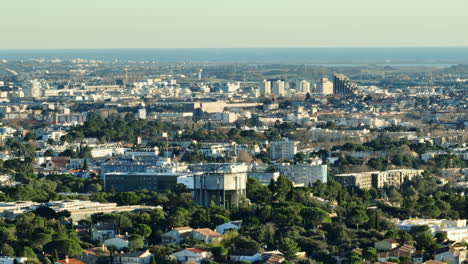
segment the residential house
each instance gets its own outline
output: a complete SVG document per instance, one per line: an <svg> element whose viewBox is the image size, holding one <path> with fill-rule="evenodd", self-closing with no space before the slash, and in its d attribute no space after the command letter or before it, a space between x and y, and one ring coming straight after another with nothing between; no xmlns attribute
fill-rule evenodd
<svg viewBox="0 0 468 264"><path fill-rule="evenodd" d="M115 230L116 228L114 224L104 223L98 223L94 225L93 232L93 238L94 240L98 240L102 242L104 242L104 240L115 237Z"/></svg>
<svg viewBox="0 0 468 264"><path fill-rule="evenodd" d="M454 243L454 244L437 249L434 254L434 260L444 262L448 264L460 264L464 263L467 259L467 247L460 243Z"/></svg>
<svg viewBox="0 0 468 264"><path fill-rule="evenodd" d="M82 250L82 255L78 257L78 259L86 263L90 264L94 264L109 263L110 253L104 245L102 247L98 247L86 249Z"/></svg>
<svg viewBox="0 0 468 264"><path fill-rule="evenodd" d="M104 240L104 245L107 247L111 246L118 250L124 249L125 248L129 248L129 239L127 235L118 235L113 238L111 238Z"/></svg>
<svg viewBox="0 0 468 264"><path fill-rule="evenodd" d="M186 226L187 227L178 227L171 230L163 234L162 234L161 238L163 244L175 244L180 243L186 238L191 236L192 234L192 230L194 230L190 227Z"/></svg>
<svg viewBox="0 0 468 264"><path fill-rule="evenodd" d="M46 169L51 170L66 170L68 167L70 163L70 157L51 157L50 159L46 161L45 165Z"/></svg>
<svg viewBox="0 0 468 264"><path fill-rule="evenodd" d="M144 251L136 251L127 253L119 254L115 254L113 257L113 263L130 264L149 264L153 255L148 250Z"/></svg>
<svg viewBox="0 0 468 264"><path fill-rule="evenodd" d="M422 262L423 258L422 253L418 251L416 251L414 246L408 245L402 245L401 247L392 249L391 251L379 252L378 255L378 260L381 261L386 261L391 258L398 258L404 256L411 257L414 261L421 262Z"/></svg>
<svg viewBox="0 0 468 264"><path fill-rule="evenodd" d="M385 239L374 243L374 248L378 251L389 251L399 246L399 244L397 240L393 239Z"/></svg>
<svg viewBox="0 0 468 264"><path fill-rule="evenodd" d="M202 228L200 229L196 229L192 230L192 235L193 239L206 243L209 243L217 241L221 241L223 237L222 234L219 233L208 228Z"/></svg>
<svg viewBox="0 0 468 264"><path fill-rule="evenodd" d="M179 262L195 262L199 263L212 257L212 253L208 251L202 249L194 248L187 248L185 249L172 254L171 256L175 257Z"/></svg>
<svg viewBox="0 0 468 264"><path fill-rule="evenodd" d="M241 227L242 223L242 220L237 220L239 221L232 221L216 226L216 232L223 234L227 231L231 230L235 230L239 231Z"/></svg>
<svg viewBox="0 0 468 264"><path fill-rule="evenodd" d="M0 256L0 264L8 264L25 263L27 260L27 258L23 257L4 256Z"/></svg>

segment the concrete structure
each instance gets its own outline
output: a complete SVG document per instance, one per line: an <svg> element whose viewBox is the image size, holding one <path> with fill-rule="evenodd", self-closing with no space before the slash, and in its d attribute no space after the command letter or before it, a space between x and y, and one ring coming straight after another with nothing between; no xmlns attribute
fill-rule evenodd
<svg viewBox="0 0 468 264"><path fill-rule="evenodd" d="M279 159L292 160L297 152L297 146L299 142L297 141L290 141L289 139L285 138L283 140L279 141L274 141L270 142L271 149L270 150L270 155L271 159L275 160Z"/></svg>
<svg viewBox="0 0 468 264"><path fill-rule="evenodd" d="M357 92L357 88L358 88L357 84L353 82L347 77L343 74L334 74L333 89L333 94L342 95L349 95L354 94Z"/></svg>
<svg viewBox="0 0 468 264"><path fill-rule="evenodd" d="M114 190L118 192L125 192L139 190L159 191L158 192L169 190L176 186L177 182L177 178L183 176L188 176L190 173L182 172L111 172L105 174L104 187L106 191Z"/></svg>
<svg viewBox="0 0 468 264"><path fill-rule="evenodd" d="M199 174L193 174L193 197L196 205L209 206L212 201L216 204L225 208L229 208L234 205L238 205L241 199L246 196L246 189L247 175L246 170L242 171L236 170L236 165L227 165L218 167L215 171Z"/></svg>
<svg viewBox="0 0 468 264"><path fill-rule="evenodd" d="M63 201L53 201L41 204L28 201L22 202L4 202L0 203L0 215L6 218L13 219L17 216L26 212L32 212L40 206L48 207L57 212L66 211L70 212L70 217L75 221L88 218L97 213L104 213L127 212L142 210L150 210L162 207L158 206L135 205L127 206L117 206L117 203L102 203L90 201L74 200L65 200Z"/></svg>
<svg viewBox="0 0 468 264"><path fill-rule="evenodd" d="M316 90L318 94L324 95L328 95L333 94L333 83L331 82L326 78L323 78L318 82Z"/></svg>
<svg viewBox="0 0 468 264"><path fill-rule="evenodd" d="M405 169L399 169L395 170L379 171L370 172L366 172L345 174L341 174L335 175L335 180L341 184L345 186L355 186L364 189L377 188L381 188L385 186L400 186L404 181L409 180L422 175L424 171L423 170Z"/></svg>

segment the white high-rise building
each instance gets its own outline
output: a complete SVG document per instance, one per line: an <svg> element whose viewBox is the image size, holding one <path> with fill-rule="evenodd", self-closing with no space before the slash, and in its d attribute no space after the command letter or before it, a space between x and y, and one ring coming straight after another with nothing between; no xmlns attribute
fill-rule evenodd
<svg viewBox="0 0 468 264"><path fill-rule="evenodd" d="M39 80L36 79L32 80L28 83L27 82L24 88L24 96L26 97L30 97L34 98L41 97L41 84Z"/></svg>
<svg viewBox="0 0 468 264"><path fill-rule="evenodd" d="M269 97L271 94L271 82L269 80L265 80L264 79L263 84L260 89L260 96L267 97Z"/></svg>
<svg viewBox="0 0 468 264"><path fill-rule="evenodd" d="M298 83L297 88L297 92L299 93L306 94L311 92L310 88L311 88L310 82L306 80L302 80Z"/></svg>
<svg viewBox="0 0 468 264"><path fill-rule="evenodd" d="M285 81L283 80L272 80L272 87L271 92L272 96L280 97L285 96Z"/></svg>
<svg viewBox="0 0 468 264"><path fill-rule="evenodd" d="M290 141L290 140L286 138L280 141L272 141L270 144L271 148L270 151L270 155L271 159L275 160L280 159L290 160L294 158L294 156L297 152L297 146L299 142L297 141Z"/></svg>
<svg viewBox="0 0 468 264"><path fill-rule="evenodd" d="M326 95L333 94L333 83L331 82L326 78L323 78L318 82L317 87L317 93L319 94Z"/></svg>

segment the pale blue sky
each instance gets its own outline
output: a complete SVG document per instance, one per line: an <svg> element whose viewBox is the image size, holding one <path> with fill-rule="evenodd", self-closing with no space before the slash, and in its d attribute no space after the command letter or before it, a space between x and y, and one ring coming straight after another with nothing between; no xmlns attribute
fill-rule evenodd
<svg viewBox="0 0 468 264"><path fill-rule="evenodd" d="M259 47L319 47L388 46L468 46L468 0L205 0L24 0L1 0L0 9L0 49L86 48L204 48Z"/></svg>

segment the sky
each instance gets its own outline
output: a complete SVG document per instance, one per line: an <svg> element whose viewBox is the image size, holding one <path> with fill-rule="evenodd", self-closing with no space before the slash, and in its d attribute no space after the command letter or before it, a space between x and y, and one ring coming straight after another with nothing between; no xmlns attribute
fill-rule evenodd
<svg viewBox="0 0 468 264"><path fill-rule="evenodd" d="M205 0L2 0L0 8L0 49L73 49L80 48L89 49L112 48L232 48L309 47L373 47L468 46L468 0Z"/></svg>

